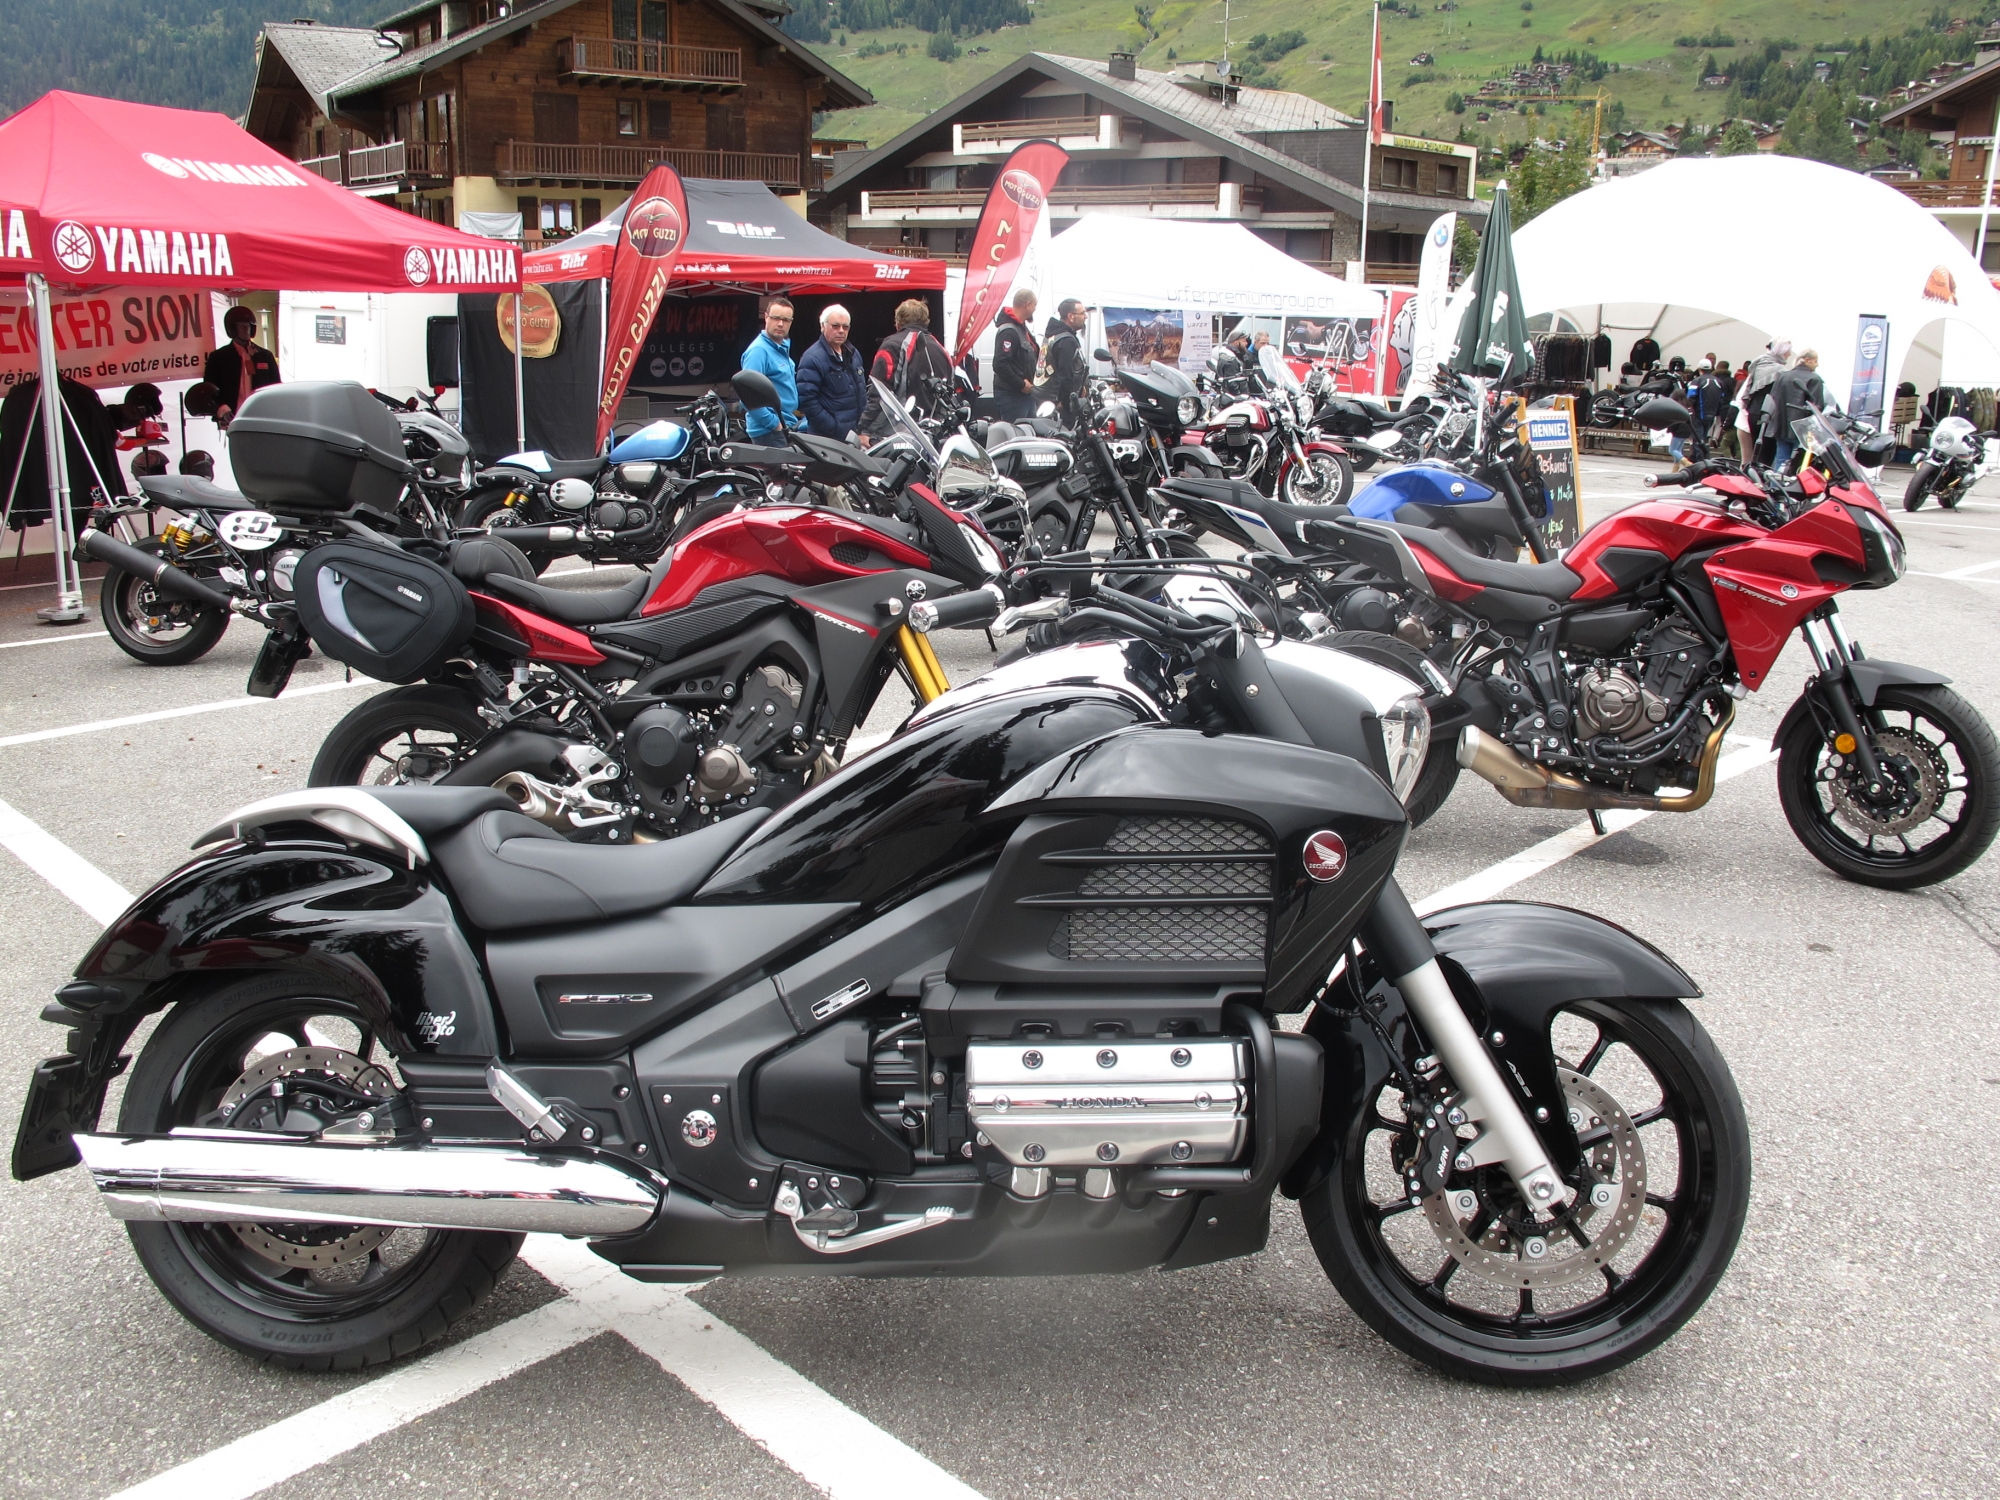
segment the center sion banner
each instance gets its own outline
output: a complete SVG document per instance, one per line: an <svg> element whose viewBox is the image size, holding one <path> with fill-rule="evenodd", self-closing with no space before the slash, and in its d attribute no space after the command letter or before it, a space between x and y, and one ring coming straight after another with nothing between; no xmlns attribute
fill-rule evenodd
<svg viewBox="0 0 2000 1500"><path fill-rule="evenodd" d="M629 202L613 257L610 280L606 360L595 433L597 451L601 451L667 289L675 261L686 242L688 217L684 187L676 170L663 163L649 172Z"/></svg>
<svg viewBox="0 0 2000 1500"><path fill-rule="evenodd" d="M1059 175L1070 159L1067 152L1050 141L1038 140L1025 143L1010 154L990 188L972 240L953 357L960 360L1002 308Z"/></svg>

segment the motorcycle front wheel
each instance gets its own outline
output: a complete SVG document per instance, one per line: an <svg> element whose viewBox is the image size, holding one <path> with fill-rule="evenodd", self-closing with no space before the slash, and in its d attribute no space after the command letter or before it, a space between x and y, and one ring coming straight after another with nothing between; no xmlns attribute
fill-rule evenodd
<svg viewBox="0 0 2000 1500"><path fill-rule="evenodd" d="M221 639L229 624L226 612L159 595L151 582L114 567L108 569L101 583L100 610L108 635L121 650L138 662L152 666L174 666L192 662L207 654ZM153 555L163 555L165 548L157 541L139 541L137 549Z"/></svg>
<svg viewBox="0 0 2000 1500"><path fill-rule="evenodd" d="M1287 464L1280 477L1278 498L1286 504L1301 506L1337 505L1345 503L1352 490L1353 469L1350 460L1342 452L1307 452L1304 463Z"/></svg>
<svg viewBox="0 0 2000 1500"><path fill-rule="evenodd" d="M345 715L327 735L309 772L308 786L387 786L435 783L460 762L489 731L469 693L428 683L377 694Z"/></svg>
<svg viewBox="0 0 2000 1500"><path fill-rule="evenodd" d="M1903 504L1906 512L1913 512L1919 509L1935 481L1939 471L1935 463L1926 461L1919 463L1904 493Z"/></svg>
<svg viewBox="0 0 2000 1500"><path fill-rule="evenodd" d="M1356 1314L1404 1353L1451 1375L1501 1386L1552 1386L1594 1377L1634 1360L1666 1340L1702 1306L1726 1269L1743 1229L1751 1168L1747 1119L1732 1076L1709 1035L1678 1001L1576 1001L1554 1016L1549 1039L1582 1152L1572 1204L1557 1215L1529 1215L1503 1167L1451 1172L1438 1190L1412 1198L1402 1184L1417 1131L1393 1085L1363 1104L1337 1139L1331 1173L1301 1201L1305 1224L1324 1271Z"/></svg>
<svg viewBox="0 0 2000 1500"><path fill-rule="evenodd" d="M1873 707L1859 710L1879 764L1891 783L1885 796L1860 784L1858 767L1834 748L1812 714L1800 715L1779 746L1778 779L1782 808L1795 834L1817 860L1848 880L1889 889L1915 889L1953 877L1978 860L2000 831L2000 746L1985 719L1962 697L1944 686L1888 685L1879 690Z"/></svg>
<svg viewBox="0 0 2000 1500"><path fill-rule="evenodd" d="M217 1341L264 1363L299 1370L357 1369L398 1358L438 1339L486 1297L518 1251L521 1235L336 1224L132 1221L126 1227L139 1259L156 1286L183 1315ZM285 1079L291 1099L313 1103L312 1083L323 1078L386 1093L396 1088L392 1067L357 1002L328 992L326 980L280 973L241 979L176 1008L151 1035L133 1069L119 1115L119 1130L142 1135L205 1126L256 1117L253 1129L280 1129L294 1122L255 1108L248 1096Z"/></svg>

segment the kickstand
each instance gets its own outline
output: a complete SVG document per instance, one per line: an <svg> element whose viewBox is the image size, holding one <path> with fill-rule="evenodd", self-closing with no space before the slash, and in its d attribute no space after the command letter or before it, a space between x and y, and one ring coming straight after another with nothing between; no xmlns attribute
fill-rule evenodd
<svg viewBox="0 0 2000 1500"><path fill-rule="evenodd" d="M1587 811L1594 834L1598 837L1603 837L1607 835L1607 830L1603 821L1600 810L1593 808Z"/></svg>

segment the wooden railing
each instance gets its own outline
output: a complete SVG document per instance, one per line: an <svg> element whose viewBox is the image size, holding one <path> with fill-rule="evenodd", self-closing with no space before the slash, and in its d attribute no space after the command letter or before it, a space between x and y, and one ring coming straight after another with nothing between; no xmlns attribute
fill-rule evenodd
<svg viewBox="0 0 2000 1500"><path fill-rule="evenodd" d="M296 163L301 169L337 185L343 185L342 162L338 154L300 160Z"/></svg>
<svg viewBox="0 0 2000 1500"><path fill-rule="evenodd" d="M968 144L977 141L1018 140L1040 137L1054 139L1066 136L1097 136L1100 128L1098 115L1027 120L970 123L961 126L961 139Z"/></svg>
<svg viewBox="0 0 2000 1500"><path fill-rule="evenodd" d="M1216 204L1219 200L1219 184L1131 184L1127 185L1058 186L1050 191L1051 201L1062 204L1109 204L1153 207L1195 204ZM870 212L963 207L978 209L985 201L987 189L933 189L872 192L868 195ZM1261 207L1263 188L1247 185L1241 188L1241 200L1245 208Z"/></svg>
<svg viewBox="0 0 2000 1500"><path fill-rule="evenodd" d="M449 144L417 141L405 141L352 149L347 154L346 183L352 187L412 179L447 181L452 175Z"/></svg>
<svg viewBox="0 0 2000 1500"><path fill-rule="evenodd" d="M563 75L634 79L646 81L731 86L743 83L741 49L684 46L657 42L573 36L558 42L558 69Z"/></svg>
<svg viewBox="0 0 2000 1500"><path fill-rule="evenodd" d="M499 144L495 176L510 181L531 180L588 181L636 185L653 166L665 161L686 177L754 181L797 191L801 182L801 157L791 154L675 149L641 146L548 143L511 140Z"/></svg>
<svg viewBox="0 0 2000 1500"><path fill-rule="evenodd" d="M1930 208L1950 207L1977 208L1981 206L1984 182L1944 182L1928 181L1893 183L1889 184L1923 207ZM1995 194L1994 202L2000 205L2000 194Z"/></svg>
<svg viewBox="0 0 2000 1500"><path fill-rule="evenodd" d="M866 245L861 248L902 258L937 260L949 266L963 267L968 263L968 257L965 253L941 251L922 246L898 245Z"/></svg>

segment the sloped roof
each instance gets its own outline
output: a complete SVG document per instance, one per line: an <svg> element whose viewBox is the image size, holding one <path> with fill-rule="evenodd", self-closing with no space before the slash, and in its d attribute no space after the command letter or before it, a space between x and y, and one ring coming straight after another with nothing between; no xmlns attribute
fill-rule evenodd
<svg viewBox="0 0 2000 1500"><path fill-rule="evenodd" d="M274 49L324 113L331 91L344 80L382 64L396 55L381 44L377 30L294 23L268 23L263 30L263 42Z"/></svg>
<svg viewBox="0 0 2000 1500"><path fill-rule="evenodd" d="M1936 106L1948 105L1969 94L1984 93L1992 88L1996 75L2000 73L2000 58L1994 58L1967 71L1956 74L1915 95L1907 102L1881 115L1879 122L1884 127L1899 124L1904 128L1940 129L1952 127L1957 122L1953 116L1938 117L1931 113Z"/></svg>
<svg viewBox="0 0 2000 1500"><path fill-rule="evenodd" d="M1113 77L1106 61L1040 53L1036 55L1092 79L1094 83L1151 105L1217 135L1242 135L1251 132L1306 130L1360 125L1361 121L1321 101L1299 93L1241 85L1233 104L1207 97L1175 82L1176 75L1135 68L1133 81Z"/></svg>

